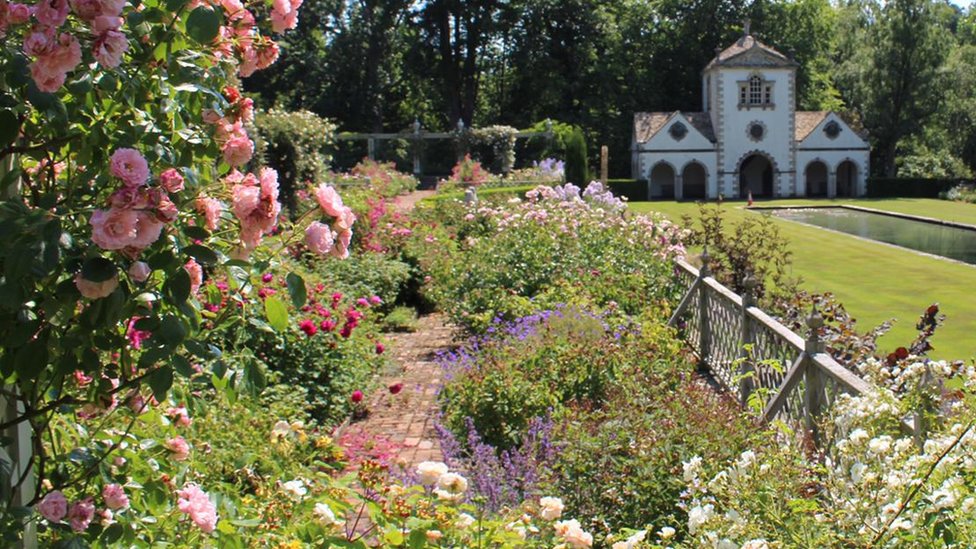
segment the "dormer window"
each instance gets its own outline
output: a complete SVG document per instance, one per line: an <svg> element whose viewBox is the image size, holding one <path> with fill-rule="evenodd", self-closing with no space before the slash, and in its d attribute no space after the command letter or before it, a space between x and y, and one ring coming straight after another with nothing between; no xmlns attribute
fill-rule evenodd
<svg viewBox="0 0 976 549"><path fill-rule="evenodd" d="M748 80L739 82L739 109L745 108L747 109L754 108L773 108L773 82L765 80L760 74L753 74Z"/></svg>

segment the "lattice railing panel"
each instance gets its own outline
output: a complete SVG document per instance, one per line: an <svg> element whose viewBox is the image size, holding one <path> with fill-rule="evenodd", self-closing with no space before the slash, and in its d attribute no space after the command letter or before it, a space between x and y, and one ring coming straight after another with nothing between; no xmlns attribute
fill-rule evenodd
<svg viewBox="0 0 976 549"><path fill-rule="evenodd" d="M741 355L742 346L741 342L742 320L741 308L722 294L710 286L706 286L710 329L709 354L706 360L714 375L729 389L734 389L738 384L736 380L739 368L737 362Z"/></svg>

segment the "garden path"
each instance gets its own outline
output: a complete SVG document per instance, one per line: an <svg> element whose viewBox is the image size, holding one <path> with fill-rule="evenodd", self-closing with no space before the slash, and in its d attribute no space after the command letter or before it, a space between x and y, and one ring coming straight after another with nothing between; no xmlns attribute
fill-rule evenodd
<svg viewBox="0 0 976 549"><path fill-rule="evenodd" d="M361 457L369 457L393 464L401 465L406 471L413 471L416 464L425 461L443 461L443 456L434 426L437 410L437 392L441 386L442 370L435 360L437 352L451 347L457 329L448 323L444 314L434 314L420 317L416 332L394 334L388 348L397 367L394 372L383 377L378 388L366 401L369 413L365 419L353 422L344 428L339 441L354 462ZM394 395L389 387L402 383L402 389Z"/></svg>
<svg viewBox="0 0 976 549"><path fill-rule="evenodd" d="M398 196L395 200L395 206L396 210L402 213L406 213L410 211L415 207L417 203L425 198L436 195L436 190L418 190L404 195Z"/></svg>

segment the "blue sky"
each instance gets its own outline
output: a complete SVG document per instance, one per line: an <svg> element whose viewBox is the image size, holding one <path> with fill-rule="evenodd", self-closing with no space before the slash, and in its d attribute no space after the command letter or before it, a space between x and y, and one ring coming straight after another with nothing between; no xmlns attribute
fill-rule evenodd
<svg viewBox="0 0 976 549"><path fill-rule="evenodd" d="M952 0L952 3L962 7L967 7L973 3L973 0Z"/></svg>

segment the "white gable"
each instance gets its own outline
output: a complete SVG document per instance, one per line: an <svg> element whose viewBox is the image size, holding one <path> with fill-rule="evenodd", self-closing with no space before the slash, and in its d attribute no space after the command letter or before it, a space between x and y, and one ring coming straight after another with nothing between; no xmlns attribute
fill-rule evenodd
<svg viewBox="0 0 976 549"><path fill-rule="evenodd" d="M827 114L821 122L806 136L798 143L798 149L864 149L869 147L868 142L858 134L839 116L832 112ZM838 130L832 138L828 125Z"/></svg>
<svg viewBox="0 0 976 549"><path fill-rule="evenodd" d="M715 145L710 141L692 124L690 120L680 113L674 113L662 127L645 143L641 145L641 150L669 151L714 149ZM684 136L681 131L672 128L680 124L684 129Z"/></svg>

